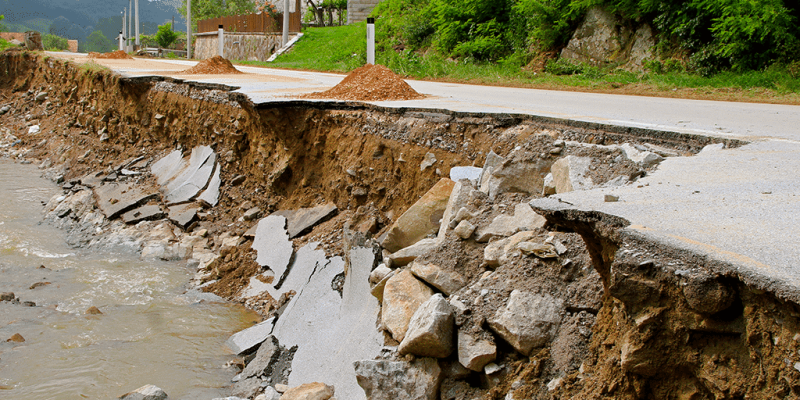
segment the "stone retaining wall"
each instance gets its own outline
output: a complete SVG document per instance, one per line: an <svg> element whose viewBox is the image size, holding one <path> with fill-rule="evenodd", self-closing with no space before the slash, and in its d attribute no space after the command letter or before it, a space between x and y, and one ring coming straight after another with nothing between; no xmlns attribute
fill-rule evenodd
<svg viewBox="0 0 800 400"><path fill-rule="evenodd" d="M224 46L225 58L237 60L265 61L276 51L281 48L281 34L245 33L226 33ZM193 57L199 59L206 59L218 55L218 35L215 31L214 33L198 34L196 36L195 47Z"/></svg>

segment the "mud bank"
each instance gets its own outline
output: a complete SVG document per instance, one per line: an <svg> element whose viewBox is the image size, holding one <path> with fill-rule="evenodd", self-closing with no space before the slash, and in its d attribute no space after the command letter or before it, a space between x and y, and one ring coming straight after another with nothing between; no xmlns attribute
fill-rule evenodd
<svg viewBox="0 0 800 400"><path fill-rule="evenodd" d="M15 159L35 162L66 189L63 198L51 200L47 219L69 231L72 244L88 247L122 246L138 253L161 245L151 257L192 260L198 269L195 283L226 298L248 304L287 332L288 316L316 292L321 305L347 303L355 274L366 266L375 298L364 298L381 306L362 336L371 339L379 331L382 344L373 358L338 367L353 373L340 379L360 385L370 400L389 397L458 399L589 398L774 398L800 395L800 328L797 303L746 283L734 271L697 255L651 243L624 230L628 222L609 215L579 212L540 202L545 193L608 185L635 185L637 178L657 168L659 158L690 156L716 140L704 137L567 122L519 115L487 115L381 108L365 104L296 102L256 105L223 87L158 78L129 79L33 54L7 52L1 56L3 151ZM187 153L198 146L211 146L221 169L219 204L199 204L198 220L182 229L163 219L128 224L99 213L87 176L101 177L104 182L134 182L141 187L158 186L147 168L177 148ZM259 262L249 230L274 212L332 204L339 213L292 239L289 266L297 264L318 245L324 252L300 289L274 298L268 290L251 292L254 277L268 286L290 280L294 266L283 277ZM261 347L291 366L244 373L233 388L236 395L250 398L298 379L297 350L278 344ZM451 208L427 215L432 227L413 240L397 242L405 215L420 214L419 201L436 197ZM404 339L420 330L426 316L453 314L449 332L415 346ZM455 167L474 166L472 177L447 183ZM248 368L263 357L242 351ZM121 176L133 162L145 162L135 174ZM397 299L411 288L419 294L416 301ZM728 147L741 145L734 141L716 141ZM304 333L322 338L326 331ZM313 313L305 318L328 321Z"/></svg>

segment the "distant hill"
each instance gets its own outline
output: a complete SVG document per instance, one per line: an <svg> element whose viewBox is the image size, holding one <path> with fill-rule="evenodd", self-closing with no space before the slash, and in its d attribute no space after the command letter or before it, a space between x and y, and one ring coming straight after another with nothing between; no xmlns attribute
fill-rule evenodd
<svg viewBox="0 0 800 400"><path fill-rule="evenodd" d="M119 23L123 9L128 7L128 0L0 0L0 14L6 15L4 23L10 30L33 29L41 31L48 31L51 24L58 21L58 29L65 32L70 31L74 36L78 31L87 32L84 37L91 33L102 19L116 18ZM140 23L149 27L156 26L174 18L176 22L175 30L185 30L185 21L177 11L181 0L139 0ZM153 33L144 31L140 28L140 33ZM121 29L121 22L119 28L115 28L117 32Z"/></svg>

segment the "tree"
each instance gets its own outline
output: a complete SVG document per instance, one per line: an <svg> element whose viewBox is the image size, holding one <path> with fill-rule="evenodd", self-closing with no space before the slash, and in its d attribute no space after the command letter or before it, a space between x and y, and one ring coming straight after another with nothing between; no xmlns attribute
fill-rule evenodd
<svg viewBox="0 0 800 400"><path fill-rule="evenodd" d="M114 49L113 43L103 35L101 31L93 31L86 39L86 43L85 50L92 52L104 53Z"/></svg>
<svg viewBox="0 0 800 400"><path fill-rule="evenodd" d="M61 51L69 49L68 40L65 38L50 34L44 34L42 38L43 47L47 50L54 50Z"/></svg>
<svg viewBox="0 0 800 400"><path fill-rule="evenodd" d="M158 30L154 38L161 48L166 48L173 43L178 36L178 34L172 30L172 24L170 23L158 26Z"/></svg>
<svg viewBox="0 0 800 400"><path fill-rule="evenodd" d="M255 12L255 3L251 0L192 0L192 25L196 28L197 21L219 17L235 15L250 14ZM178 12L185 16L186 14L186 0L182 0L182 5L178 8Z"/></svg>

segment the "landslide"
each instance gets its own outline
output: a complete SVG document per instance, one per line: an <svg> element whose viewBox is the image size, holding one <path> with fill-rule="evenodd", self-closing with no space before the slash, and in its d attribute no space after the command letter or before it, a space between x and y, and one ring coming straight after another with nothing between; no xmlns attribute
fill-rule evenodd
<svg viewBox="0 0 800 400"><path fill-rule="evenodd" d="M60 169L67 182L142 155L153 160L178 147L188 149L198 145L211 145L220 156L223 180L219 206L205 210L201 224L213 236L227 232L242 236L253 222L239 220L247 203L260 207L265 212L335 202L341 214L318 227L299 241L322 240L327 253L341 255L342 226L351 220L373 222L367 231L377 235L456 165L482 165L490 150L506 157L519 146L542 160L545 168L564 154L551 154L555 137L589 143L649 142L689 155L708 143L708 139L649 132L595 127L523 116L444 113L415 110L387 110L360 104L256 106L222 86L192 84L160 78L131 79L31 53L0 53L0 102L15 110L0 116L2 127L20 138L19 147L30 149L18 157ZM562 356L548 347L528 358L503 347L506 367L495 382L473 382L470 398L502 399L513 389L515 398L701 399L710 398L797 398L800 394L800 311L796 304L744 284L733 274L713 273L712 261L617 235L618 226L586 226L559 216L547 216L553 226L571 235L579 232L602 280L602 307L598 310L575 310L593 315L591 342L574 369L559 371L554 360ZM217 268L216 292L232 299L256 268L247 248L219 249L223 257ZM601 163L595 166L598 182L612 178ZM594 151L590 148L565 149L581 156ZM436 160L429 168L420 166L430 152ZM471 254L476 249L453 248L452 253ZM518 279L518 270L509 268L509 278ZM26 134L34 124L42 129L36 134ZM619 171L643 173L623 165Z"/></svg>

